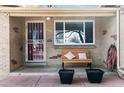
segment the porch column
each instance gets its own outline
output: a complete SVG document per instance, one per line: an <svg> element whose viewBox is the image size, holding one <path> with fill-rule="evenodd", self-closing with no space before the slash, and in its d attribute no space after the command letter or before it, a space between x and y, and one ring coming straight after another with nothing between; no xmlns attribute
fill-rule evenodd
<svg viewBox="0 0 124 93"><path fill-rule="evenodd" d="M124 6L121 6L120 13L120 65L119 63L120 68L123 68L124 70ZM124 74L124 73L123 72L123 74Z"/></svg>
<svg viewBox="0 0 124 93"><path fill-rule="evenodd" d="M118 65L118 73L121 78L124 79L124 6L121 6L120 11L120 16L119 16L120 18L119 22L120 20L120 27L119 25L120 28L118 32L119 39L118 41L118 45L119 49L118 47L119 54L118 59L119 57L118 61L119 61L117 65Z"/></svg>
<svg viewBox="0 0 124 93"><path fill-rule="evenodd" d="M10 56L10 52L9 47L10 49L10 44L9 40L10 42L9 37L9 16L4 14L1 14L0 12L0 75L7 75L9 72Z"/></svg>

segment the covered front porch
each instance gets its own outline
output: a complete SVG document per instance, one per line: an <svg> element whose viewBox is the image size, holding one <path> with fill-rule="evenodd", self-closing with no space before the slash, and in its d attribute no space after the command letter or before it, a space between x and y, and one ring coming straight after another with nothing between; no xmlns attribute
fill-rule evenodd
<svg viewBox="0 0 124 93"><path fill-rule="evenodd" d="M116 45L117 49L118 49L117 39L118 31L117 33L118 27L117 28L118 18L118 9L116 8L103 8L83 9L84 8L76 9L74 8L68 9L40 8L5 8L5 7L0 10L7 15L4 15L9 17L9 22L10 50L9 73L12 74L31 74L38 73L36 74L47 73L58 73L58 71L61 67L61 50L64 48L85 48L91 51L91 55L94 61L93 60L92 67L94 68L98 68L102 69L106 72L108 73L110 72L105 64L107 56L107 52L110 45L112 44ZM66 24L66 22L83 22L85 19L85 22L91 21L95 22L93 24L93 32L91 36L93 35L93 42L91 41L92 44L88 44L85 40L85 44L60 44L56 43L56 39L55 35L56 31L55 22L63 22L63 24ZM31 32L27 29L30 28L27 25L28 22L35 23L39 22L43 23L43 26L36 26L36 30L38 27L42 28L43 34L42 33L43 39L43 60L34 60L29 56L29 50L27 46L29 41L28 31ZM65 67L75 69L76 73L80 73L85 72L86 66L88 64L65 64ZM35 25L34 28L33 27L30 29L35 29Z"/></svg>

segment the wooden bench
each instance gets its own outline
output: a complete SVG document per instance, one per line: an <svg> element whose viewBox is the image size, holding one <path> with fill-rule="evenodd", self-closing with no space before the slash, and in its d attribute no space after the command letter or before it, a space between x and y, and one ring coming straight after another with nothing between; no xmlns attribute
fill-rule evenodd
<svg viewBox="0 0 124 93"><path fill-rule="evenodd" d="M66 48L62 49L62 66L64 69L64 63L87 63L87 67L88 65L91 69L91 64L93 61L93 60L90 55L90 51L86 49L82 48ZM64 56L69 52L71 52L75 57L70 60L66 57ZM86 59L79 59L79 57L78 53L86 53Z"/></svg>

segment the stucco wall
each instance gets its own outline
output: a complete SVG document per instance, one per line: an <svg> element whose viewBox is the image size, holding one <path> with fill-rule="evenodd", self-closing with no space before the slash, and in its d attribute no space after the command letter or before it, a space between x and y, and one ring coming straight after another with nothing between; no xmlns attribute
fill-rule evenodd
<svg viewBox="0 0 124 93"><path fill-rule="evenodd" d="M10 17L10 71L16 70L18 68L23 65L24 61L23 63L23 57L24 59L23 55L24 51L23 52L24 37L23 38L24 34L25 26L24 28L25 22L24 18L18 17Z"/></svg>
<svg viewBox="0 0 124 93"><path fill-rule="evenodd" d="M9 73L10 57L9 50L10 52L9 48L10 48L9 42L10 44L9 39L9 17L6 15L0 14L0 75L3 74L8 74Z"/></svg>

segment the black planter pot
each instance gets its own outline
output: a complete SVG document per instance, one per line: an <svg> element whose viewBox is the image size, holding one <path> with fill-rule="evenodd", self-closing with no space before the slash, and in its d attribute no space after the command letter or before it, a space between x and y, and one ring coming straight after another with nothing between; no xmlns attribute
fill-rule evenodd
<svg viewBox="0 0 124 93"><path fill-rule="evenodd" d="M64 69L60 69L59 72L60 80L62 84L72 84L74 72L74 70Z"/></svg>
<svg viewBox="0 0 124 93"><path fill-rule="evenodd" d="M99 69L86 69L87 77L89 81L89 82L94 83L100 83L101 82L103 77L104 71L103 71Z"/></svg>

